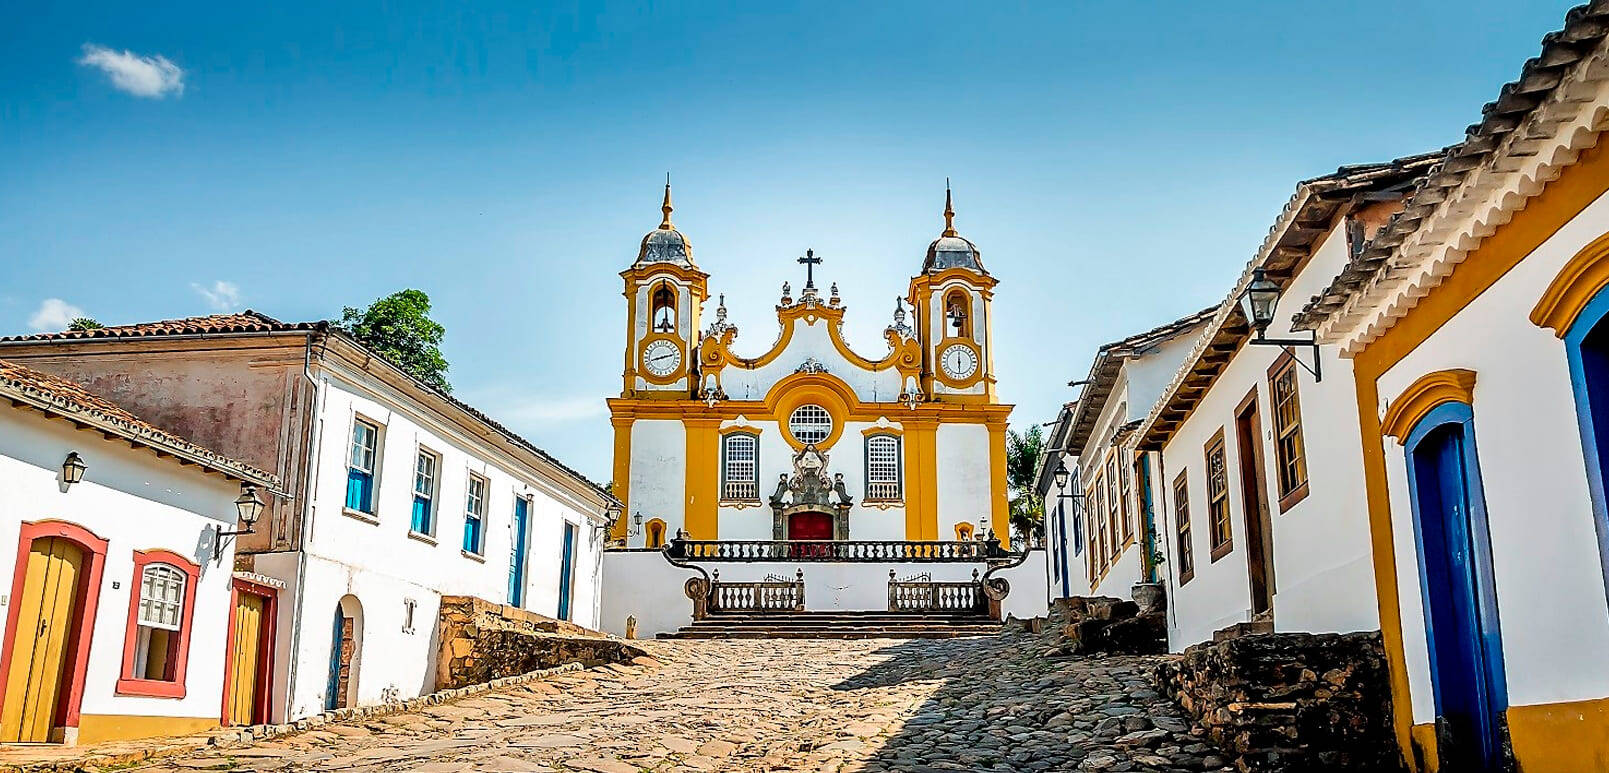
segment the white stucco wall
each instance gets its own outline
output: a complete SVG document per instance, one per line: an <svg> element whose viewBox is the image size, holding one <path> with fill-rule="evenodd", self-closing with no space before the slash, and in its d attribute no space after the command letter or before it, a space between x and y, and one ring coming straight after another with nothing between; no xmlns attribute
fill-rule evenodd
<svg viewBox="0 0 1609 773"><path fill-rule="evenodd" d="M1476 448L1487 511L1509 704L1522 705L1599 698L1609 694L1609 669L1601 655L1609 649L1609 618L1565 347L1552 331L1533 326L1527 315L1565 263L1590 241L1609 231L1609 201L1600 197L1388 371L1378 380L1379 412L1417 378L1440 369L1465 368L1477 373L1473 408ZM1399 603L1415 723L1430 722L1434 714L1413 518L1402 445L1387 437L1385 447Z"/></svg>
<svg viewBox="0 0 1609 773"><path fill-rule="evenodd" d="M898 371L892 368L876 371L863 369L846 358L831 341L828 320L817 317L813 323L802 318L794 322L794 332L785 350L774 360L761 367L751 370L734 367L724 369L721 376L723 388L729 398L735 400L758 400L764 398L773 385L794 373L806 361L813 358L852 389L860 400L867 402L893 402L901 392ZM776 335L757 335L740 332L733 346L742 357L758 357L768 352L776 340ZM846 342L856 354L871 360L882 360L888 353L888 345L883 340L859 346ZM764 349L757 349L757 343L764 341Z"/></svg>
<svg viewBox="0 0 1609 773"><path fill-rule="evenodd" d="M941 424L936 431L936 464L938 539L951 540L956 538L956 524L971 523L975 528L980 519L990 522L992 482L988 428L982 425L970 424Z"/></svg>
<svg viewBox="0 0 1609 773"><path fill-rule="evenodd" d="M354 595L362 605L365 632L359 652L358 703L410 698L433 689L435 644L432 636L441 595L467 595L507 604L514 543L513 515L516 498L530 498L523 608L557 618L563 524L576 526L569 621L597 628L601 598L601 537L590 505L541 473L429 417L407 400L390 399L384 390L332 367L321 377L311 525L299 578L293 562L261 562L258 570L300 587L296 595L301 625L297 641L283 650L297 654L289 705L292 718L323 710L336 605L344 595ZM382 425L375 491L375 522L344 511L348 454L354 414ZM410 534L415 455L422 445L439 456L433 539ZM482 553L477 557L461 549L468 480L472 472L487 480ZM415 602L414 633L403 632L405 602Z"/></svg>
<svg viewBox="0 0 1609 773"><path fill-rule="evenodd" d="M1161 530L1170 567L1170 645L1176 650L1210 638L1214 630L1250 619L1250 591L1246 553L1246 531L1234 411L1254 388L1257 395L1265 499L1273 528L1274 624L1279 631L1341 632L1378 629L1357 420L1355 389L1349 360L1340 359L1334 347L1321 347L1323 381L1318 382L1301 366L1296 367L1310 494L1285 512L1280 512L1274 436L1274 418L1267 371L1283 350L1269 346L1245 346L1238 352L1163 450L1166 480L1158 482L1169 506ZM1307 299L1323 289L1346 261L1345 236L1339 227L1331 232L1307 265L1286 290L1268 336L1289 337L1289 317ZM1218 430L1224 429L1234 551L1212 562L1206 491L1204 446ZM1181 470L1188 470L1195 572L1192 581L1179 585L1172 485ZM1311 365L1311 350L1297 350L1296 357Z"/></svg>
<svg viewBox="0 0 1609 773"><path fill-rule="evenodd" d="M21 524L55 519L75 524L108 541L97 612L93 624L81 711L82 715L131 715L218 719L222 703L234 540L226 540L221 559L213 560L214 535L220 530L233 529L240 484L130 446L43 416L29 409L0 407L0 576L7 578L0 599L0 625L4 625L17 564ZM115 694L123 659L131 596L141 585L134 575L133 550L168 549L201 565L190 626L184 698L159 698ZM77 451L88 466L83 480L63 493L59 479L62 462L70 451Z"/></svg>
<svg viewBox="0 0 1609 773"><path fill-rule="evenodd" d="M982 563L830 563L777 561L758 563L702 563L706 571L718 570L722 582L760 582L772 574L792 579L798 570L804 571L806 608L810 611L859 610L886 611L889 570L894 570L899 579L929 573L934 581L967 581L975 568L980 574L988 568ZM684 582L699 573L672 566L659 551L606 551L604 559L604 579L609 590L603 610L603 630L624 636L627 616L636 616L638 639L675 631L691 622L692 603L684 593ZM1002 604L1002 613L1024 618L1046 614L1045 550L1032 550L1023 565L995 573L1009 581L1012 589Z"/></svg>

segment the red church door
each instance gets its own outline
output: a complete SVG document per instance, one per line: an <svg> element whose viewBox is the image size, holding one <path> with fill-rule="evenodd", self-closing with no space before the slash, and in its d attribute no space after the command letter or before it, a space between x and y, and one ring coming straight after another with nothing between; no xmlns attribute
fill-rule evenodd
<svg viewBox="0 0 1609 773"><path fill-rule="evenodd" d="M830 540L834 538L832 516L824 512L802 512L789 515L788 533L791 540Z"/></svg>

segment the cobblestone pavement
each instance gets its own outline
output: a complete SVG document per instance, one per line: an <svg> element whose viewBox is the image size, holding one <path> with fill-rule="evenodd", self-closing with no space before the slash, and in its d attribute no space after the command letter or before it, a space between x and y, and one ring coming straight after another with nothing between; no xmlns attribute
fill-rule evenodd
<svg viewBox="0 0 1609 773"><path fill-rule="evenodd" d="M232 770L237 771L416 771L420 773L563 771L630 773L634 771L1202 771L1224 765L1170 702L1153 690L1148 675L1154 658L1126 657L1041 659L1026 640L1006 637L942 640L760 640L644 642L659 663L604 667L472 697L408 714L321 728L199 758L170 759L140 769L150 771Z"/></svg>

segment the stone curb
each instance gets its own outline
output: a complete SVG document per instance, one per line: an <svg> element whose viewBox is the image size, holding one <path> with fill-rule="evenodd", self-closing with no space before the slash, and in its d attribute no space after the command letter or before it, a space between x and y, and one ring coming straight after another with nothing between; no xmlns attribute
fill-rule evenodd
<svg viewBox="0 0 1609 773"><path fill-rule="evenodd" d="M171 746L92 755L77 758L20 764L0 764L0 773L51 773L124 768L140 762L219 749L237 748L258 741L273 739L336 723L385 717L440 705L485 692L541 681L561 674L586 670L607 664L601 661L590 663L575 662L459 688L449 689L397 702L327 711L287 723L226 728L201 735L171 739L177 741L192 740Z"/></svg>

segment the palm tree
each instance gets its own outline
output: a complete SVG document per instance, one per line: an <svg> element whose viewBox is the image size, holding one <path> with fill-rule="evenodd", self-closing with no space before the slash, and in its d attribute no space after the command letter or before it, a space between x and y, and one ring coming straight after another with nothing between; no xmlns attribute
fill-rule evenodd
<svg viewBox="0 0 1609 773"><path fill-rule="evenodd" d="M1034 423L1025 432L1007 431L1007 480L1009 503L1009 519L1013 530L1025 544L1032 545L1042 540L1044 518L1043 503L1035 492L1035 478L1044 450L1043 428Z"/></svg>

